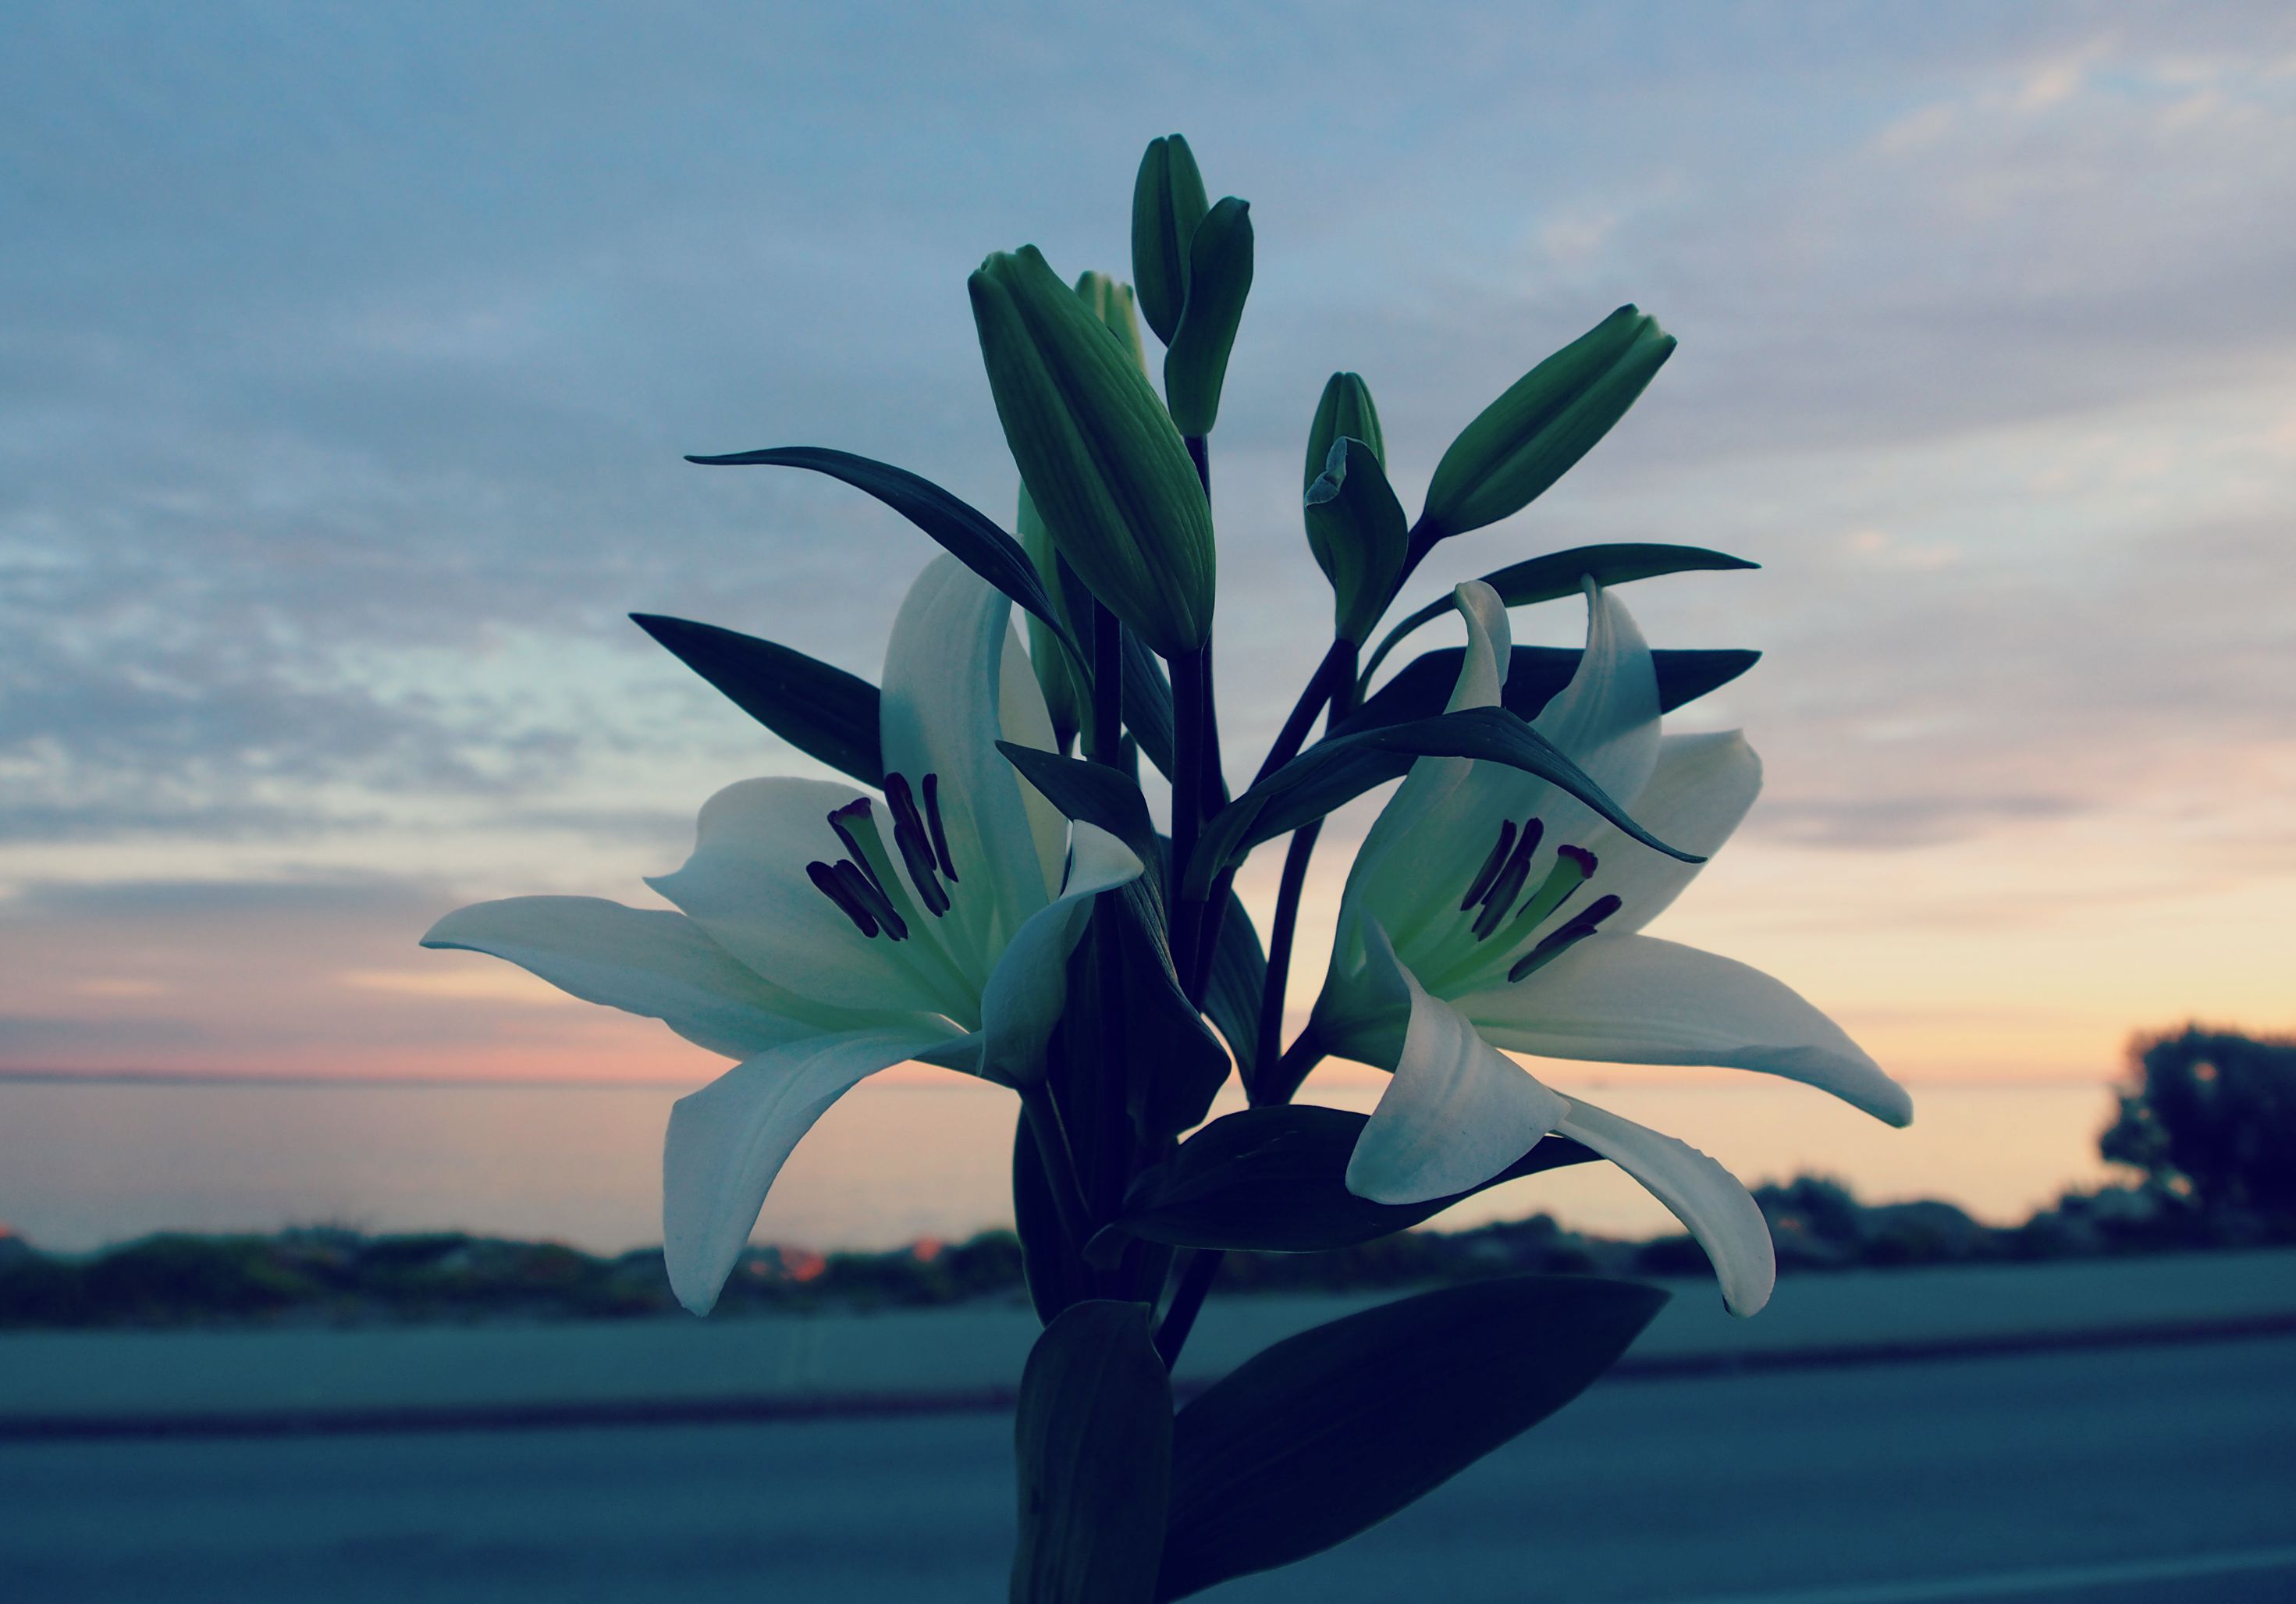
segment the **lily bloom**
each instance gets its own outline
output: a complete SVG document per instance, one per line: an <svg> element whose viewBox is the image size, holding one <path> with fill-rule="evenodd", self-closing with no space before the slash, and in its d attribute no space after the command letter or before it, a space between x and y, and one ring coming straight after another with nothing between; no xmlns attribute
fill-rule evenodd
<svg viewBox="0 0 2296 1604"><path fill-rule="evenodd" d="M1419 760L1371 829L1347 882L1330 970L1310 1025L1317 1046L1394 1072L1352 1155L1346 1182L1357 1196L1395 1205L1464 1192L1491 1179L1550 1131L1576 1139L1630 1173L1677 1214L1714 1263L1729 1308L1751 1315L1769 1297L1775 1263L1765 1221L1749 1195L1718 1163L1687 1145L1550 1088L1505 1051L1551 1058L1747 1068L1808 1082L1896 1126L1911 1122L1911 1099L1835 1023L1781 983L1735 961L1637 933L1681 893L1698 869L1637 843L1561 790L1510 766L1447 758ZM1622 603L1590 585L1587 645L1574 678L1532 724L1649 831L1685 851L1711 856L1748 811L1760 786L1759 761L1736 732L1660 736L1656 679L1648 648ZM1497 705L1511 657L1507 612L1495 590L1476 581L1456 589L1470 639L1450 710Z"/></svg>
<svg viewBox="0 0 2296 1604"><path fill-rule="evenodd" d="M775 1175L798 1142L837 1098L870 1073L916 1058L1019 1087L1041 1077L1043 1051L1062 1008L1065 967L1097 893L1136 878L1143 865L1114 835L1064 818L1021 780L995 745L999 738L1051 750L1055 744L1042 695L1009 624L1007 599L948 556L931 563L909 590L890 633L880 702L882 798L845 784L775 776L736 783L701 808L693 852L681 869L647 882L676 909L641 909L592 897L527 896L468 906L439 921L422 944L483 951L517 964L577 997L660 1019L684 1038L742 1062L673 1107L664 1156L664 1250L672 1288L687 1309L707 1313L743 1248Z"/></svg>

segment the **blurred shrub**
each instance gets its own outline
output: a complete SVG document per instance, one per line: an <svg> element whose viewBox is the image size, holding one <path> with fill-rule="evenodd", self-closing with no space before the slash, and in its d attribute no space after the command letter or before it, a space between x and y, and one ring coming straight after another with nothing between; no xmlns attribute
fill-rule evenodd
<svg viewBox="0 0 2296 1604"><path fill-rule="evenodd" d="M2296 1041L2254 1038L2187 1026L2183 1031L2135 1042L2130 1084L2120 1093L2118 1117L2100 1139L2103 1157L2144 1171L2149 1186L2224 1226L2247 1216L2263 1234L2283 1234L2296 1216Z"/></svg>

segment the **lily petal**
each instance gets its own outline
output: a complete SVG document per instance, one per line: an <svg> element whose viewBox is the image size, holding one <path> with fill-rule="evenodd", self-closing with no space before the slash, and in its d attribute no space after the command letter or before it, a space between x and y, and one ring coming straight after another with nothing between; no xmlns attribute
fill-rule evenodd
<svg viewBox="0 0 2296 1604"><path fill-rule="evenodd" d="M1397 958L1382 929L1367 922L1364 933L1370 981L1408 1013L1391 1081L1358 1139L1346 1172L1346 1186L1356 1195L1386 1205L1410 1204L1467 1190L1505 1170L1553 1129L1567 1110L1564 1099L1485 1042L1467 1018L1447 1003L1429 996Z"/></svg>
<svg viewBox="0 0 2296 1604"><path fill-rule="evenodd" d="M1709 860L1728 841L1758 797L1763 778L1760 761L1738 731L1664 736L1648 783L1628 806L1633 818L1661 839ZM1575 901L1582 908L1608 893L1619 896L1623 906L1604 927L1614 934L1639 932L1675 901L1705 865L1684 862L1649 848L1603 821L1578 843L1597 855L1598 872Z"/></svg>
<svg viewBox="0 0 2296 1604"><path fill-rule="evenodd" d="M1532 728L1570 757L1612 798L1622 802L1638 795L1649 781L1658 754L1660 711L1654 665L1644 637L1618 595L1589 585L1587 643L1573 678L1532 722ZM1520 793L1545 818L1553 844L1580 843L1603 823L1598 814L1560 790L1534 780Z"/></svg>
<svg viewBox="0 0 2296 1604"><path fill-rule="evenodd" d="M1893 1125L1906 1126L1912 1119L1911 1098L1836 1024L1784 984L1744 964L1673 942L1641 935L1595 935L1524 981L1477 991L1456 1000L1494 1046L1543 1057L1611 1062L1736 1067L1775 1074L1817 1087Z"/></svg>
<svg viewBox="0 0 2296 1604"><path fill-rule="evenodd" d="M1094 895L1136 879L1144 866L1115 835L1086 823L1074 825L1074 860L1061 896L1029 917L1022 925L992 971L982 999L982 1046L979 1073L1015 1086L1041 1076L1043 1049L1062 1011L1067 963L1092 911Z"/></svg>
<svg viewBox="0 0 2296 1604"><path fill-rule="evenodd" d="M1058 752L1058 743L1041 685L1016 632L1008 627L1002 661L1000 692L1000 725L1004 741L1046 752ZM1067 854L1069 821L1043 794L1023 779L1018 786L1037 851L1039 871L1048 893L1060 885Z"/></svg>
<svg viewBox="0 0 2296 1604"><path fill-rule="evenodd" d="M519 966L578 999L661 1020L678 1034L714 1052L738 1058L822 1032L879 1021L824 1008L767 983L718 947L697 925L679 912L630 908L603 899L565 896L526 896L480 903L455 910L439 920L421 942L425 948L464 950L486 953Z"/></svg>
<svg viewBox="0 0 2296 1604"><path fill-rule="evenodd" d="M1452 908L1485 854L1510 799L1528 777L1500 764L1478 764L1460 758L1423 758L1417 761L1368 831L1349 874L1343 906L1377 920L1406 952L1423 926ZM1468 645L1447 712L1498 705L1512 655L1508 613L1496 590L1480 580L1456 586L1456 602L1467 627ZM1350 967L1357 936L1343 917L1339 937Z"/></svg>
<svg viewBox="0 0 2296 1604"><path fill-rule="evenodd" d="M995 745L1000 736L1010 602L950 555L931 562L912 585L896 618L888 644L880 706L882 751L885 767L921 788L924 774L938 775L938 798L959 882L949 916L973 953L988 954L1051 896L1016 774Z"/></svg>
<svg viewBox="0 0 2296 1604"><path fill-rule="evenodd" d="M672 1289L683 1305L698 1315L709 1312L750 1237L772 1182L798 1142L838 1098L861 1080L946 1040L946 1034L913 1028L841 1032L779 1047L747 1060L673 1106L665 1143L663 1222L665 1257Z"/></svg>
<svg viewBox="0 0 2296 1604"><path fill-rule="evenodd" d="M1579 1141L1625 1170L1669 1209L1696 1239L1715 1268L1726 1305L1734 1315L1748 1318L1768 1302L1775 1279L1775 1250L1763 1214L1743 1186L1716 1161L1685 1143L1574 1098L1556 1131Z"/></svg>
<svg viewBox="0 0 2296 1604"><path fill-rule="evenodd" d="M969 1014L974 999L963 978L950 971L931 930L897 942L885 934L866 937L807 876L808 862L837 860L844 850L826 820L831 812L863 796L854 787L832 782L774 777L735 783L712 796L699 814L696 847L683 868L646 883L693 918L720 947L771 983L820 1003L845 1008Z"/></svg>

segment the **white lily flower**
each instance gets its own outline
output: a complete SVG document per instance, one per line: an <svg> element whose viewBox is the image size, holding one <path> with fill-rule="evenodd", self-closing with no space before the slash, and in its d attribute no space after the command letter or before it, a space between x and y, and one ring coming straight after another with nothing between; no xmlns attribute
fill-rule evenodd
<svg viewBox="0 0 2296 1604"><path fill-rule="evenodd" d="M1041 694L1009 624L1007 599L947 555L931 563L907 593L890 637L881 701L882 800L849 785L783 777L742 781L717 794L701 810L694 852L676 873L648 880L678 911L639 909L586 897L525 897L472 905L440 919L422 944L484 951L519 965L578 997L660 1019L685 1038L742 1062L673 1107L664 1156L664 1250L673 1289L686 1308L706 1314L746 1244L772 1181L795 1145L837 1098L865 1077L905 1060L923 1059L1018 1086L1041 1076L1043 1050L1061 1010L1065 967L1097 893L1136 878L1143 865L1114 835L1065 819L1018 777L994 744L999 737L1049 750L1055 744Z"/></svg>
<svg viewBox="0 0 2296 1604"><path fill-rule="evenodd" d="M1775 1255L1763 1218L1745 1189L1715 1161L1685 1144L1551 1089L1497 1049L1559 1059L1736 1067L1777 1074L1818 1087L1894 1125L1910 1123L1911 1099L1836 1024L1778 981L1728 958L1636 934L1679 894L1699 868L1643 846L1555 786L1503 764L1422 758L1375 822L1349 876L1330 972L1311 1026L1321 1047L1395 1072L1352 1156L1346 1182L1358 1196L1396 1205L1446 1196L1481 1185L1551 1131L1576 1139L1630 1173L1672 1210L1713 1260L1729 1308L1751 1315L1769 1297ZM1748 811L1760 786L1759 761L1737 732L1660 736L1656 679L1649 650L1622 603L1590 586L1588 643L1576 674L1532 725L1660 840L1710 857ZM1470 637L1450 710L1497 705L1511 657L1507 612L1490 587L1472 581L1456 591Z"/></svg>

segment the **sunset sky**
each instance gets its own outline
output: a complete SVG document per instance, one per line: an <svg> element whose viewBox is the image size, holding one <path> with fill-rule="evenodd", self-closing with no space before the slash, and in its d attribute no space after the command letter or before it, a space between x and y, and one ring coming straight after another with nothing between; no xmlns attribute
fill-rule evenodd
<svg viewBox="0 0 2296 1604"><path fill-rule="evenodd" d="M1561 485L1520 517L1439 548L1405 603L1529 553L1603 539L1684 540L1756 558L1764 571L1649 581L1627 594L1654 645L1760 647L1754 674L1685 712L1683 728L1743 727L1768 764L1764 802L1660 932L1751 961L1803 990L1909 1082L2111 1074L2131 1031L2198 1018L2256 1031L2296 1029L2296 12L2253 5L1153 7L1130 29L1067 7L111 6L12 11L0 30L0 1070L637 1078L698 1083L719 1063L652 1025L572 1003L499 963L414 946L435 916L477 897L551 890L652 901L638 877L676 867L709 792L757 772L817 772L655 648L623 614L667 612L767 635L874 679L891 610L931 547L859 494L795 474L688 467L680 454L816 442L897 461L1008 517L1016 484L982 378L963 280L986 252L1035 241L1062 271L1125 270L1131 175L1150 136L1185 130L1212 190L1252 201L1259 266L1214 442L1221 682L1229 768L1250 770L1328 634L1329 605L1297 514L1301 440L1325 374L1355 368L1376 392L1407 506L1456 429L1531 363L1631 300L1682 340L1640 407ZM1327 835L1294 998L1311 998L1358 808ZM1517 615L1519 639L1569 643L1583 621L1566 604ZM1277 865L1263 851L1242 887L1264 909Z"/></svg>

